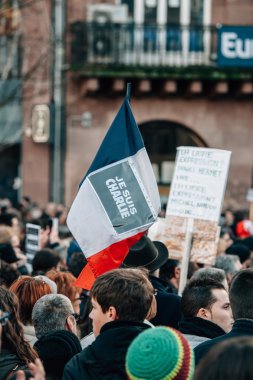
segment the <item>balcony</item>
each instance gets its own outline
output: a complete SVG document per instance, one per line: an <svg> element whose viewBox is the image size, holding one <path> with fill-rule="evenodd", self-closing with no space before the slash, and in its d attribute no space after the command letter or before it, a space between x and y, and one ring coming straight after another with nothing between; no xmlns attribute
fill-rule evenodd
<svg viewBox="0 0 253 380"><path fill-rule="evenodd" d="M70 69L78 76L100 78L114 78L118 77L125 78L129 77L163 79L163 78L193 80L225 80L229 79L238 80L247 80L252 79L252 68L224 67L219 66L217 53L218 39L218 27L170 25L161 26L155 25L137 25L132 23L124 24L109 23L109 24L77 22L71 25L71 32L72 36Z"/></svg>

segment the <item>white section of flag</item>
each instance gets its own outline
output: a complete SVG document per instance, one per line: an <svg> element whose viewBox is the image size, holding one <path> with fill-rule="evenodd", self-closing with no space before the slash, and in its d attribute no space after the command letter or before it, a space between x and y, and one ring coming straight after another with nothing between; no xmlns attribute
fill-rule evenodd
<svg viewBox="0 0 253 380"><path fill-rule="evenodd" d="M69 212L67 222L68 225L79 245L87 258L99 252L117 242L133 236L133 231L129 231L125 233L118 235L112 226L110 221L95 192L88 179L86 178L83 182ZM131 161L133 161L138 174L143 184L148 197L152 205L152 208L157 215L160 209L160 199L153 171L145 148L143 148L133 156L131 156ZM143 226L135 230L134 234L144 231L150 226Z"/></svg>

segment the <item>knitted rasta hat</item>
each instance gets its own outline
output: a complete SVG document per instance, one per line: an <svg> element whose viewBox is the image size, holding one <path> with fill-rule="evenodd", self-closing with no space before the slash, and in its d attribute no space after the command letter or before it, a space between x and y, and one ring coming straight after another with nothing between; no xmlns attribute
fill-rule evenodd
<svg viewBox="0 0 253 380"><path fill-rule="evenodd" d="M192 379L194 371L194 355L189 343L180 332L168 327L158 327L156 328L148 329L136 337L129 347L126 357L126 371L130 380L188 380Z"/></svg>
<svg viewBox="0 0 253 380"><path fill-rule="evenodd" d="M53 332L46 334L39 339L34 345L34 347L37 351L41 360L42 360L47 375L49 375L61 377L63 372L64 366L71 358L82 350L79 340L76 335L69 331L65 330L58 330Z"/></svg>

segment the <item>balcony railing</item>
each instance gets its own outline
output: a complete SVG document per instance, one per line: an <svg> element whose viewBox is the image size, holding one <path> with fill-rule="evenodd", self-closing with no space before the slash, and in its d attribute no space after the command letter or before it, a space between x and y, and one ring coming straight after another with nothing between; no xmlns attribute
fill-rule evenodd
<svg viewBox="0 0 253 380"><path fill-rule="evenodd" d="M101 66L118 66L129 67L133 66L142 67L176 67L201 66L215 66L217 43L217 32L215 27L170 25L163 26L153 25L119 24L114 24L86 23L78 22L71 25L72 38L71 47L71 66L73 69L82 67L86 65Z"/></svg>

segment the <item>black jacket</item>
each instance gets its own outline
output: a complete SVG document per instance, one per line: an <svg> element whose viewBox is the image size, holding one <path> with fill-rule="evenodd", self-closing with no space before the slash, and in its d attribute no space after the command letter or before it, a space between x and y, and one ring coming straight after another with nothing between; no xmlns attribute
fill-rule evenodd
<svg viewBox="0 0 253 380"><path fill-rule="evenodd" d="M25 363L20 360L15 354L10 353L10 351L6 349L2 349L0 353L0 380L6 380L6 379L12 372L13 371L17 372L15 371L22 369L28 369L28 368Z"/></svg>
<svg viewBox="0 0 253 380"><path fill-rule="evenodd" d="M157 312L156 317L149 321L156 326L161 325L169 326L178 329L178 323L181 318L181 297L175 294L170 293L169 288L165 281L153 276L149 276L149 280L150 280L153 286L157 291L156 299L157 303Z"/></svg>
<svg viewBox="0 0 253 380"><path fill-rule="evenodd" d="M225 331L220 327L216 324L208 320L202 318L196 317L184 317L179 323L179 331L185 334L195 335L212 339L220 336L225 334Z"/></svg>
<svg viewBox="0 0 253 380"><path fill-rule="evenodd" d="M105 324L101 329L101 332L94 342L80 353L73 357L67 364L64 370L62 380L78 380L82 379L89 380L122 380L127 379L125 371L125 358L127 350L130 344L137 335L149 327L149 326L143 323L123 321L114 321Z"/></svg>
<svg viewBox="0 0 253 380"><path fill-rule="evenodd" d="M218 343L221 342L225 341L231 338L243 336L252 336L253 334L253 319L240 319L236 320L231 331L228 333L224 335L214 339L205 342L197 346L194 350L195 354L195 358L196 364L205 356L210 349Z"/></svg>

